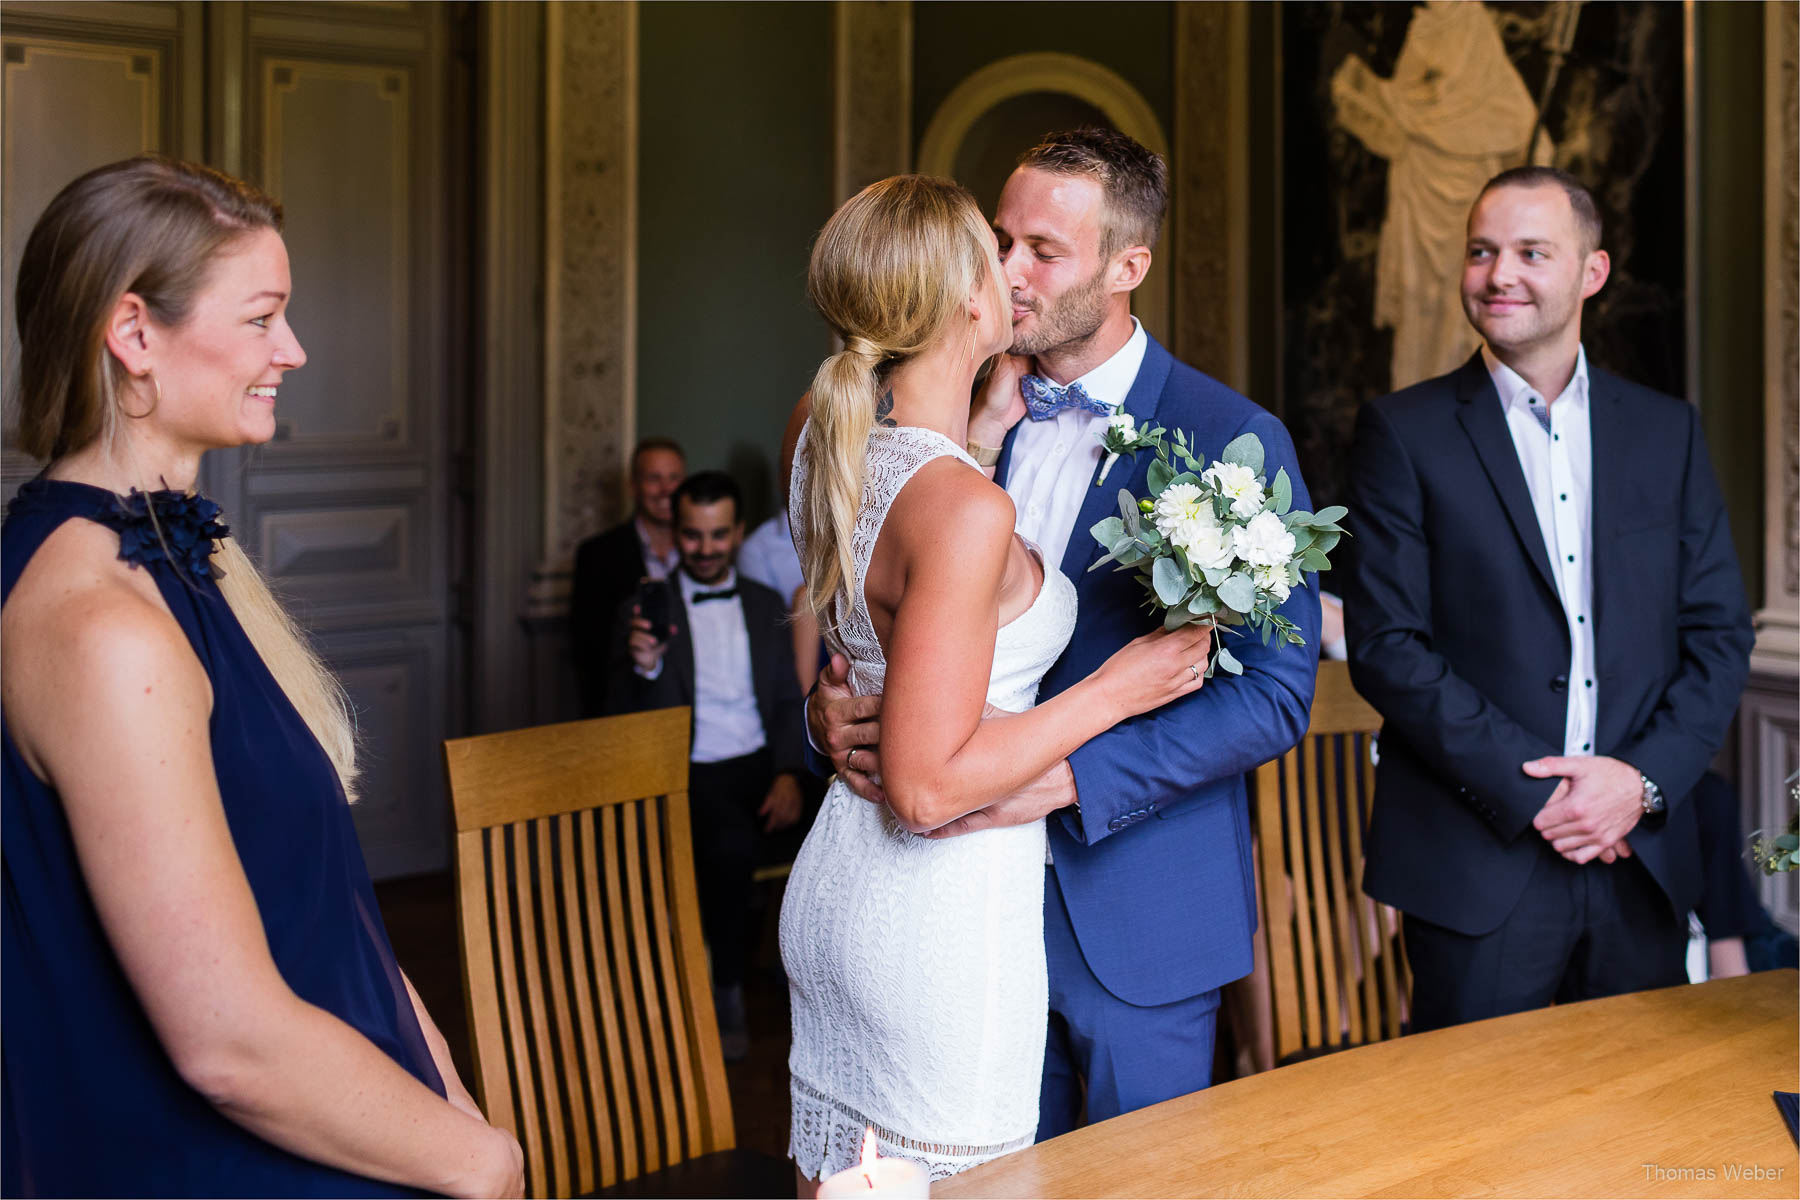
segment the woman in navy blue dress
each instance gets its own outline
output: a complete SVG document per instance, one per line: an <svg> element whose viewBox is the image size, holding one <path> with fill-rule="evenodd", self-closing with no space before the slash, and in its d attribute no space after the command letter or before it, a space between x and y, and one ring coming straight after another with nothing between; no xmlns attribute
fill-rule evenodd
<svg viewBox="0 0 1800 1200"><path fill-rule="evenodd" d="M518 1142L488 1125L456 1077L445 1044L394 961L348 813L355 747L341 692L286 618L207 500L191 494L205 450L270 440L281 378L306 360L285 315L291 285L278 205L246 184L203 167L144 157L92 171L63 190L36 225L21 258L15 313L21 330L20 444L49 465L13 502L1 537L0 765L3 769L0 1013L6 1036L0 1083L0 1189L9 1195L520 1195L524 1183Z"/></svg>

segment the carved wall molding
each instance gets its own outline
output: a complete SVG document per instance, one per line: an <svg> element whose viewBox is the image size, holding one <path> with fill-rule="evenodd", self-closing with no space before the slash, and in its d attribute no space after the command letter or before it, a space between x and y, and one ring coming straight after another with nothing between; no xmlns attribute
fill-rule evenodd
<svg viewBox="0 0 1800 1200"><path fill-rule="evenodd" d="M1766 4L1765 73L1765 582L1755 667L1793 678L1800 675L1800 145L1800 99L1796 93L1800 72L1800 10L1792 3Z"/></svg>
<svg viewBox="0 0 1800 1200"><path fill-rule="evenodd" d="M558 610L566 603L567 571L577 542L622 518L627 507L629 454L635 438L638 36L637 4L584 2L547 5L545 81L545 514L542 559L533 588L531 611Z"/></svg>
<svg viewBox="0 0 1800 1200"><path fill-rule="evenodd" d="M834 75L834 201L839 204L871 182L909 170L911 155L913 25L911 0L834 0L833 9Z"/></svg>
<svg viewBox="0 0 1800 1200"><path fill-rule="evenodd" d="M1001 102L1036 91L1069 94L1099 109L1115 127L1167 159L1170 153L1169 141L1150 103L1124 77L1097 62L1065 53L1039 52L1021 54L998 60L970 74L952 90L933 115L920 141L917 170L924 174L954 177L957 153L978 119ZM1133 311L1151 333L1167 345L1169 336L1169 273L1170 222L1166 217L1150 273L1134 294Z"/></svg>
<svg viewBox="0 0 1800 1200"><path fill-rule="evenodd" d="M1176 8L1174 154L1171 160L1174 244L1181 249L1174 261L1172 347L1178 358L1243 392L1249 389L1249 341L1248 16L1246 3L1177 4Z"/></svg>

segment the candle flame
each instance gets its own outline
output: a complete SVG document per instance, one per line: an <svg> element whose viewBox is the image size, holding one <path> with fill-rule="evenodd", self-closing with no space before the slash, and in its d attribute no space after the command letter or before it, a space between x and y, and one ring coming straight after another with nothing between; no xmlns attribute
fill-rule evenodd
<svg viewBox="0 0 1800 1200"><path fill-rule="evenodd" d="M860 1166L865 1170L872 1169L879 1157L877 1137L872 1127L866 1127L862 1146Z"/></svg>

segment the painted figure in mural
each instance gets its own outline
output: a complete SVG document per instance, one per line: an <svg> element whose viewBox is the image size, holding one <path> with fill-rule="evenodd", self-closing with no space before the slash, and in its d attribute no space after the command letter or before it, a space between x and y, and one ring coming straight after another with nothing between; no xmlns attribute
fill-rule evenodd
<svg viewBox="0 0 1800 1200"><path fill-rule="evenodd" d="M1433 0L1414 11L1392 78L1382 79L1354 54L1345 58L1331 81L1338 122L1389 164L1387 203L1378 252L1374 324L1394 331L1390 386L1397 389L1452 370L1467 358L1479 340L1465 321L1458 289L1464 246L1464 220L1476 195L1491 176L1522 161L1535 124L1536 108L1484 4ZM1548 162L1549 138L1540 134L1536 151Z"/></svg>

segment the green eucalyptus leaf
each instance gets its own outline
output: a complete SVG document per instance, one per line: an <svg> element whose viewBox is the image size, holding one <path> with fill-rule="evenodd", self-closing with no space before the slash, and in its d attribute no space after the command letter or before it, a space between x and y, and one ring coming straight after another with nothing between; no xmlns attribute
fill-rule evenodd
<svg viewBox="0 0 1800 1200"><path fill-rule="evenodd" d="M1134 528L1140 513L1136 499L1128 490L1121 488L1117 494L1118 503L1121 515L1125 522L1127 528Z"/></svg>
<svg viewBox="0 0 1800 1200"><path fill-rule="evenodd" d="M1248 467L1258 475L1262 474L1264 462L1264 450L1259 438L1253 433L1245 433L1229 442L1220 456L1224 462Z"/></svg>
<svg viewBox="0 0 1800 1200"><path fill-rule="evenodd" d="M1334 523L1346 515L1348 510L1345 506L1333 505L1314 514L1313 521L1314 525Z"/></svg>
<svg viewBox="0 0 1800 1200"><path fill-rule="evenodd" d="M1152 579L1158 600L1166 607L1181 604L1186 594L1188 581L1185 574L1173 559L1159 557L1155 561L1152 571Z"/></svg>
<svg viewBox="0 0 1800 1200"><path fill-rule="evenodd" d="M1230 568L1205 568L1202 573L1207 585L1216 589L1221 584L1231 575Z"/></svg>
<svg viewBox="0 0 1800 1200"><path fill-rule="evenodd" d="M1126 532L1123 520L1119 517L1107 517L1090 527L1090 533L1099 544L1110 547L1118 541Z"/></svg>
<svg viewBox="0 0 1800 1200"><path fill-rule="evenodd" d="M1290 510L1292 503L1292 484L1284 468L1279 469L1271 486L1275 504L1275 512L1280 515L1284 515Z"/></svg>
<svg viewBox="0 0 1800 1200"><path fill-rule="evenodd" d="M1315 546L1309 549L1300 556L1302 566L1306 570L1314 572L1323 572L1331 569L1331 565L1326 555Z"/></svg>
<svg viewBox="0 0 1800 1200"><path fill-rule="evenodd" d="M1228 576L1216 589L1221 602L1237 613L1245 613L1253 609L1256 599L1256 589L1253 581L1249 575L1240 573Z"/></svg>
<svg viewBox="0 0 1800 1200"><path fill-rule="evenodd" d="M1151 463L1147 472L1147 484L1152 496L1160 496L1172 480L1175 474L1174 469L1164 458L1159 458Z"/></svg>
<svg viewBox="0 0 1800 1200"><path fill-rule="evenodd" d="M1196 619L1187 612L1184 606L1179 606L1168 608L1163 617L1163 629L1168 630L1174 630L1190 623Z"/></svg>
<svg viewBox="0 0 1800 1200"><path fill-rule="evenodd" d="M1187 604L1187 610L1197 616L1208 615L1217 611L1219 607L1219 603L1216 593L1210 588L1201 586L1189 600Z"/></svg>
<svg viewBox="0 0 1800 1200"><path fill-rule="evenodd" d="M1315 533L1310 543L1312 547L1322 553L1327 553L1335 547L1343 535L1335 529L1329 529Z"/></svg>
<svg viewBox="0 0 1800 1200"><path fill-rule="evenodd" d="M1215 662L1217 667L1233 675L1241 675L1243 670L1242 665L1231 652L1221 644L1215 651Z"/></svg>

